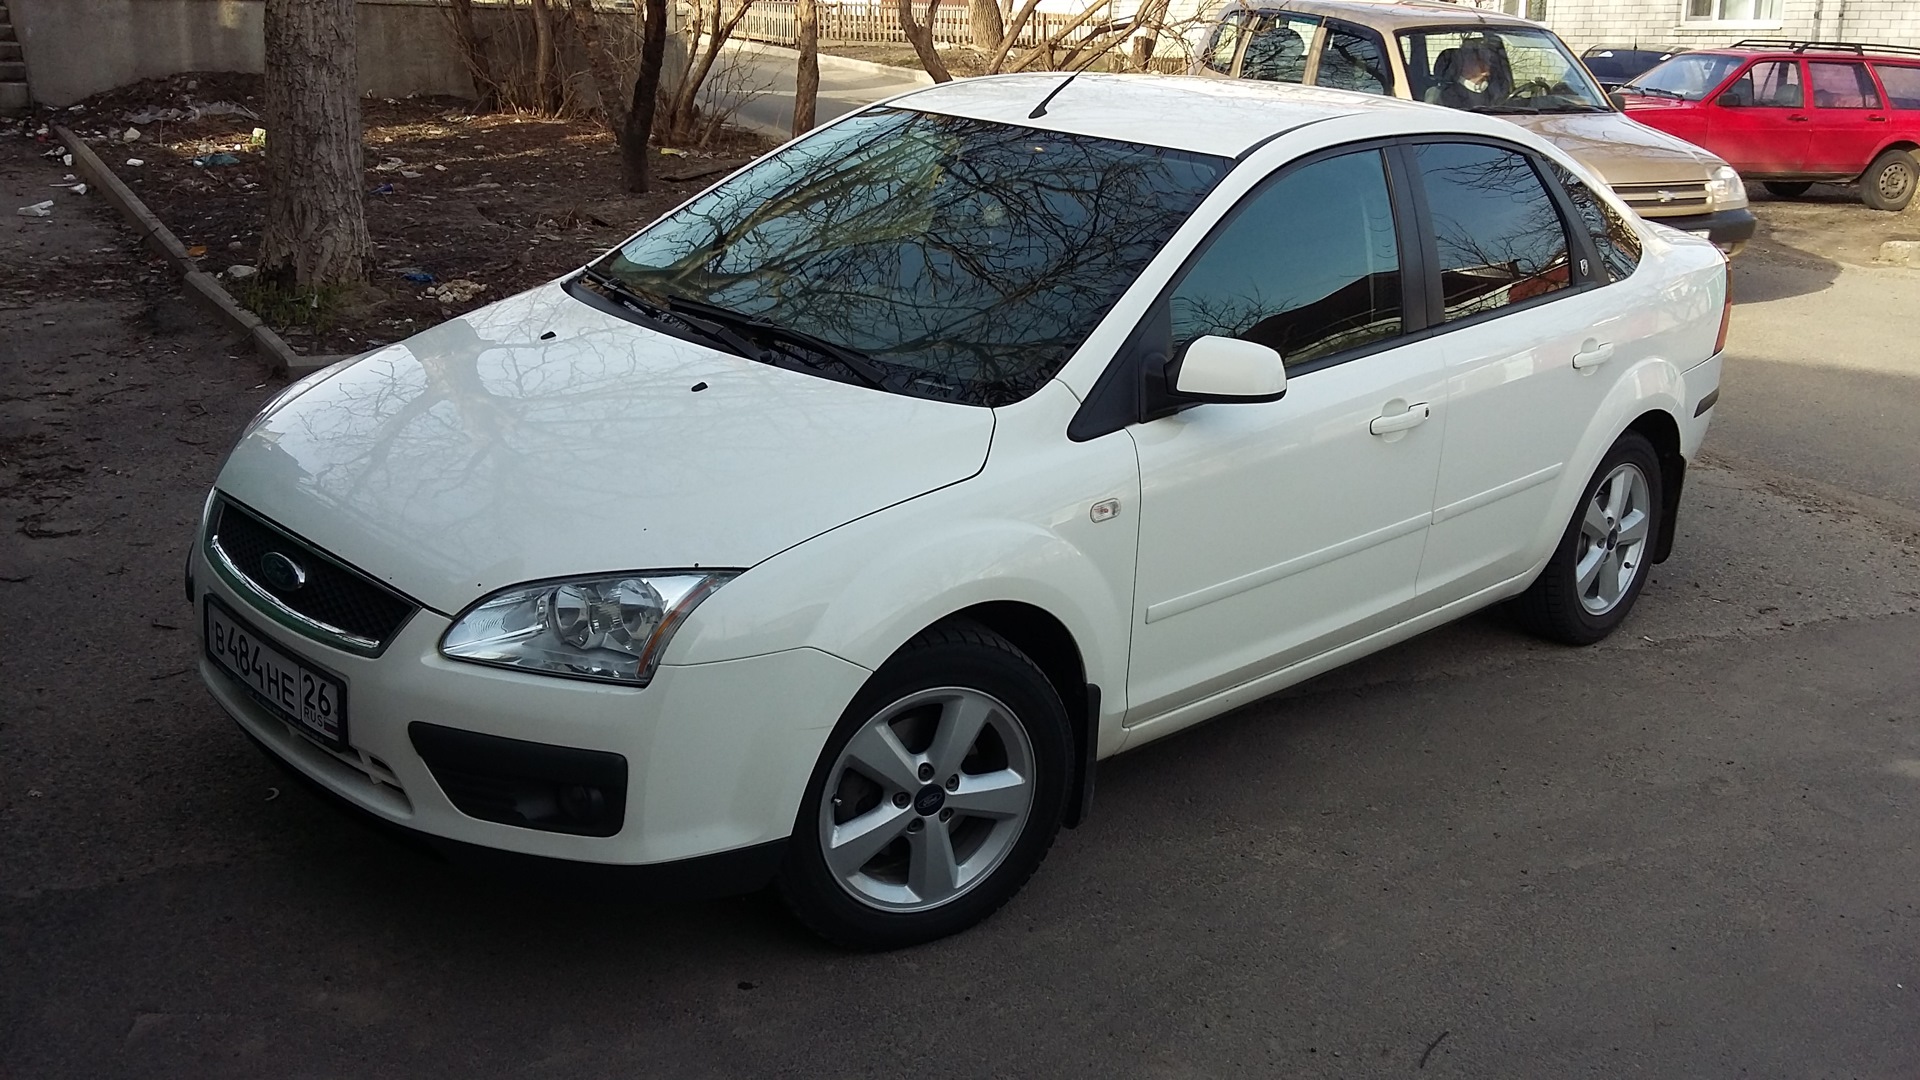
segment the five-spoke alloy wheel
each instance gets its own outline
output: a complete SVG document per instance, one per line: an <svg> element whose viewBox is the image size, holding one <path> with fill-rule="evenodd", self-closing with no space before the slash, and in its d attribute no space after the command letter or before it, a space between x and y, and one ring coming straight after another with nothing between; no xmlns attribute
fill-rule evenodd
<svg viewBox="0 0 1920 1080"><path fill-rule="evenodd" d="M877 672L849 707L830 739L807 791L778 887L797 917L825 937L854 947L890 949L952 934L984 918L1018 891L1045 855L1062 819L1073 739L1059 695L1043 673L1019 649L980 625L956 620L920 634Z"/></svg>
<svg viewBox="0 0 1920 1080"><path fill-rule="evenodd" d="M1663 524L1663 477L1658 456L1646 437L1631 429L1618 439L1600 463L1553 556L1534 583L1512 603L1512 611L1525 626L1546 638L1582 646L1603 639L1626 617L1647 578L1655 543Z"/></svg>

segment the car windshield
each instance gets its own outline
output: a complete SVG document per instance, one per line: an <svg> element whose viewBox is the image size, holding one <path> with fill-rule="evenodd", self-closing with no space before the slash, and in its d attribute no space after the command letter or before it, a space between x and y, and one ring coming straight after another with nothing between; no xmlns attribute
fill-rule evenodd
<svg viewBox="0 0 1920 1080"><path fill-rule="evenodd" d="M1025 398L1049 380L1231 164L1221 157L886 107L849 118L762 160L651 226L593 267L635 293L660 302L691 301L709 316L718 308L858 354L882 373L885 390L994 406Z"/></svg>
<svg viewBox="0 0 1920 1080"><path fill-rule="evenodd" d="M1555 113L1611 111L1611 106L1597 85L1555 35L1545 29L1478 25L1400 31L1398 41L1416 96L1425 101L1473 111L1493 113Z"/></svg>
<svg viewBox="0 0 1920 1080"><path fill-rule="evenodd" d="M1740 57L1711 54L1684 54L1675 57L1642 74L1621 87L1623 93L1693 101L1699 101L1743 61Z"/></svg>

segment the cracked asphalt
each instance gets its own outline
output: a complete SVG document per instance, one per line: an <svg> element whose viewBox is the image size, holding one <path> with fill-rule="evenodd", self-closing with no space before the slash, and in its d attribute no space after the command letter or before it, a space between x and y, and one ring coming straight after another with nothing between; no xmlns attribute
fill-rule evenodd
<svg viewBox="0 0 1920 1080"><path fill-rule="evenodd" d="M54 219L0 218L0 1077L869 1076L1055 1077L1400 1076L1912 1077L1920 1072L1920 556L1920 273L1831 258L1793 227L1824 215L1883 229L1910 225L1854 206L1760 204L1769 234L1735 265L1739 306L1708 454L1689 481L1678 544L1619 635L1586 651L1536 644L1492 614L1472 618L1103 765L1092 820L1063 837L1027 891L986 924L958 938L885 956L846 955L818 944L764 897L641 907L476 879L367 833L280 779L198 687L179 565L206 486L237 427L277 385L134 255L131 238L97 202L61 196ZM12 141L0 149L0 206L33 203L60 173Z"/></svg>

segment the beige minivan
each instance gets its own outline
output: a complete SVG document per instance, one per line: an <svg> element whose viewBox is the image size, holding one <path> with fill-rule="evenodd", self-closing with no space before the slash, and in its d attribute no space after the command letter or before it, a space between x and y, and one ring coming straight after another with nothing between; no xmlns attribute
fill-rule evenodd
<svg viewBox="0 0 1920 1080"><path fill-rule="evenodd" d="M1704 149L1634 121L1618 110L1562 41L1543 25L1515 17L1431 0L1228 0L1211 11L1192 70L1193 74L1292 82L1393 96L1500 115L1561 146L1599 174L1641 217L1707 237L1728 253L1737 251L1756 230L1739 175L1728 164Z"/></svg>

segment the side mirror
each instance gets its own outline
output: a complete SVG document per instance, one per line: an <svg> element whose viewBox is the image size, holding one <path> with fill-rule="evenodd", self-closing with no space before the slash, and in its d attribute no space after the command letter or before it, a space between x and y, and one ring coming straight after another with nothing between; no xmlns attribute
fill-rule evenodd
<svg viewBox="0 0 1920 1080"><path fill-rule="evenodd" d="M1250 341L1210 335L1195 339L1188 347L1173 380L1173 392L1181 398L1196 401L1224 403L1263 402L1277 400L1285 394L1286 378L1283 359L1276 350Z"/></svg>
<svg viewBox="0 0 1920 1080"><path fill-rule="evenodd" d="M1607 93L1607 98L1616 110L1624 111L1627 107L1627 96L1617 88Z"/></svg>
<svg viewBox="0 0 1920 1080"><path fill-rule="evenodd" d="M1714 98L1714 103L1720 107L1731 108L1744 107L1744 104L1738 97L1731 93L1723 93Z"/></svg>

